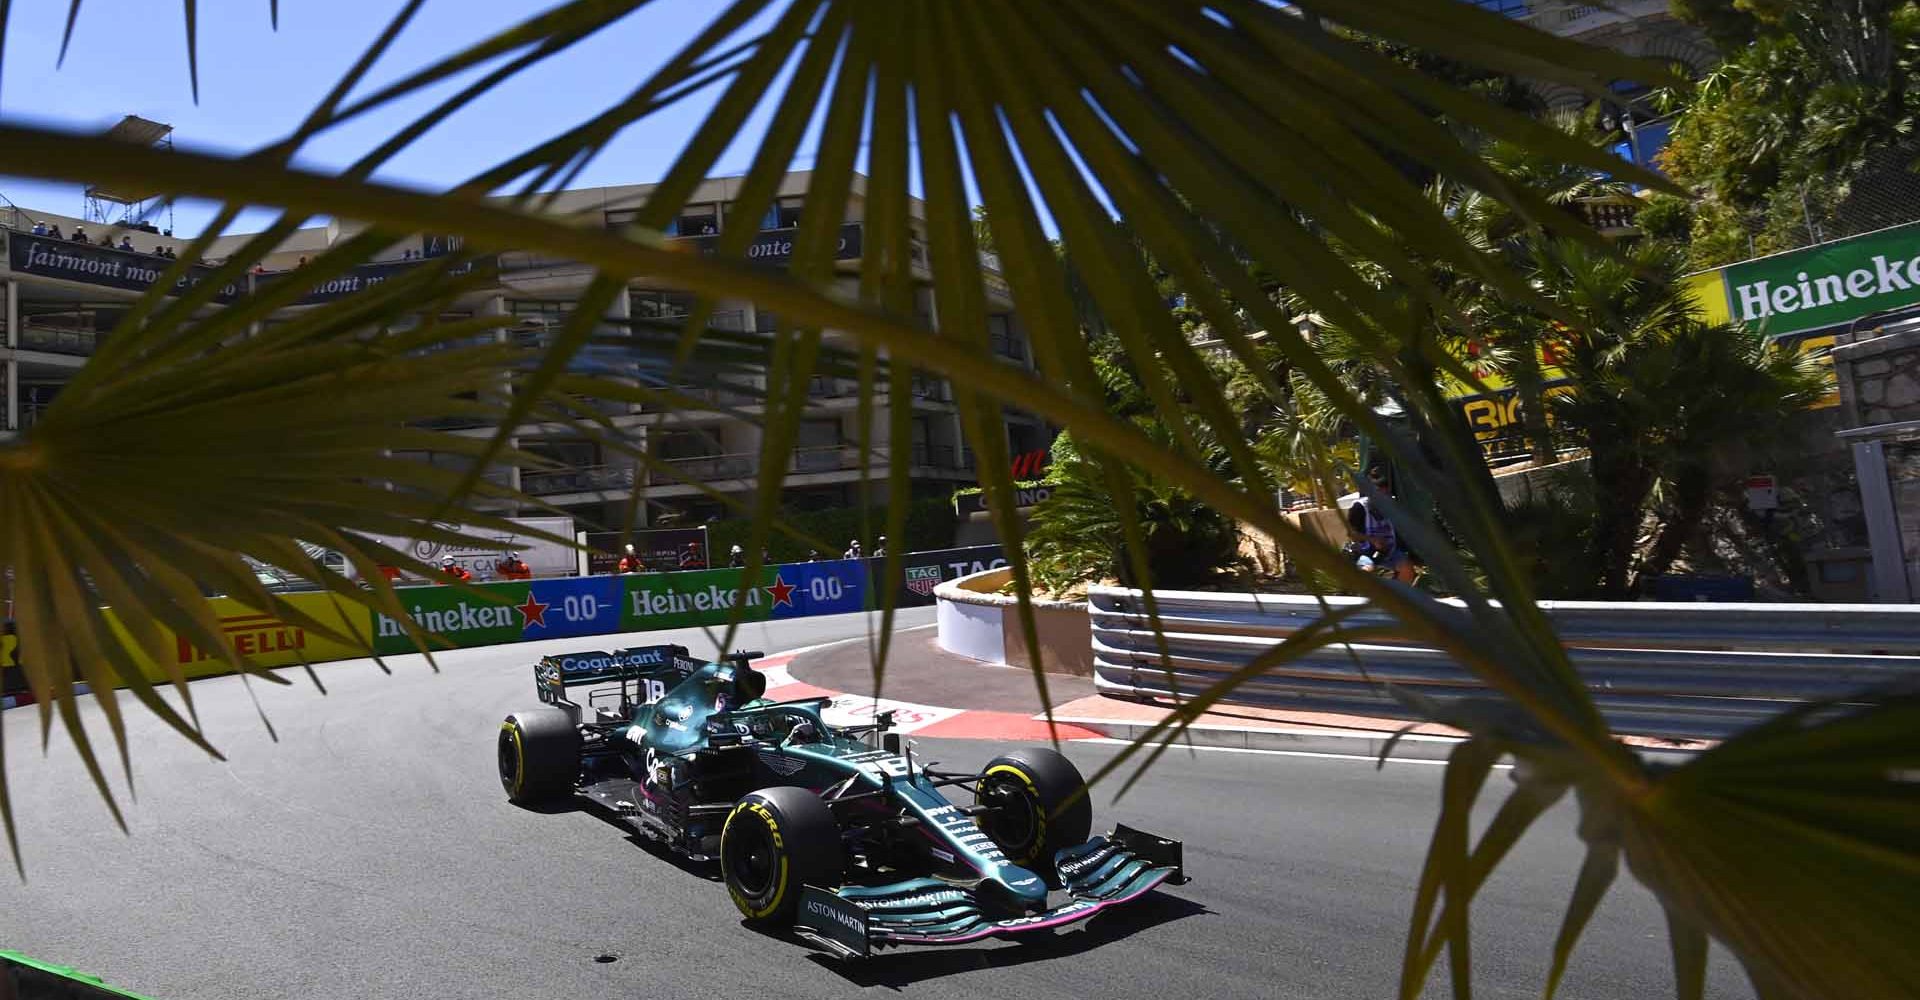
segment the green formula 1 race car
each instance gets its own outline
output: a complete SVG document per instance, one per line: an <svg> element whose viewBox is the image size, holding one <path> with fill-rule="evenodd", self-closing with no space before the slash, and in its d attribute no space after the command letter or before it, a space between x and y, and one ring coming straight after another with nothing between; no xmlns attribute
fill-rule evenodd
<svg viewBox="0 0 1920 1000"><path fill-rule="evenodd" d="M1020 749L997 756L978 772L954 773L914 759L884 711L870 725L830 726L821 717L827 700L765 701L766 679L749 665L756 653L735 653L716 663L691 658L682 646L655 646L546 657L535 668L537 694L546 706L507 716L498 735L499 774L510 800L527 805L581 796L648 836L695 860L717 860L731 897L749 923L786 927L842 957L865 957L878 947L903 944L956 944L1072 923L1171 883L1185 883L1181 843L1125 828L1091 838L1091 805L1081 774L1065 757L1048 749ZM569 698L569 688L599 684L582 706ZM948 787L972 792L967 803L948 800Z"/></svg>

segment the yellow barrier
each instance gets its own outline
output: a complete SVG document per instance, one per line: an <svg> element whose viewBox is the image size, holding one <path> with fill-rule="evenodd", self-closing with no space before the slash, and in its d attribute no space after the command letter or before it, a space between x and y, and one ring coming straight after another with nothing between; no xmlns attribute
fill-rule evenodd
<svg viewBox="0 0 1920 1000"><path fill-rule="evenodd" d="M250 657L256 665L274 667L353 658L366 655L367 645L355 646L318 635L259 611L230 598L215 598L211 602L224 638L235 651ZM370 642L371 626L367 609L320 593L282 594L282 599L314 619L355 636L363 643ZM167 641L164 651L171 665L181 667L188 679L230 673L229 664L215 652L203 650L169 630L164 630ZM130 650L150 681L164 681L167 675L164 669L139 650L111 610L106 611L109 626Z"/></svg>

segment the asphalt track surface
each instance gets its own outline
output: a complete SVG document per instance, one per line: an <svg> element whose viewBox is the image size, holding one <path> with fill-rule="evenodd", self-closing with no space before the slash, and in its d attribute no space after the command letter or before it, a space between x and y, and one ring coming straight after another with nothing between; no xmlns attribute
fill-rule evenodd
<svg viewBox="0 0 1920 1000"><path fill-rule="evenodd" d="M33 709L5 712L5 750L29 879L0 886L0 946L85 969L155 998L835 997L864 992L932 997L1391 998L1413 887L1437 805L1441 767L1319 757L1201 751L1172 753L1120 804L1096 790L1096 829L1117 820L1185 841L1192 881L1043 940L890 952L852 966L743 926L710 866L674 863L589 811L538 813L507 804L497 782L492 746L503 713L534 704L527 646L445 653L437 675L413 658L393 658L390 678L361 662L319 667L330 692L252 684L280 737L270 742L237 678L195 683L199 715L229 763L213 761L143 714L130 719L139 802L127 810L131 837L115 829L63 735L41 756ZM1475 905L1474 982L1481 997L1538 997L1579 856L1572 809L1559 807L1524 840ZM1569 998L1671 997L1665 934L1656 903L1624 876L1584 938L1560 995ZM773 652L865 633L863 615L751 626L740 644ZM993 743L926 740L919 751L950 766L977 766L995 751ZM1751 996L1732 961L1715 950L1708 996ZM1089 773L1117 748L1075 743L1068 751ZM695 632L649 636L712 648ZM1443 967L1427 994L1447 996Z"/></svg>

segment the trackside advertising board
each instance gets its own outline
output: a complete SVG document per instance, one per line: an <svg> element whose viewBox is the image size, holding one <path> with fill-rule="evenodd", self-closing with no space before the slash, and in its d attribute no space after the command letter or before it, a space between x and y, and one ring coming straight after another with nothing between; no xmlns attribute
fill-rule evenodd
<svg viewBox="0 0 1920 1000"><path fill-rule="evenodd" d="M737 615L740 621L760 621L858 611L866 608L867 582L864 560L837 560L828 562L777 565L762 568L756 580L748 580L746 570L736 568L617 577L625 586L625 599L621 609L621 631L636 631L723 624Z"/></svg>
<svg viewBox="0 0 1920 1000"><path fill-rule="evenodd" d="M1779 336L1844 324L1866 314L1920 302L1920 224L1910 224L1735 264L1720 269L1729 312L1734 320L1755 326L1769 336Z"/></svg>
<svg viewBox="0 0 1920 1000"><path fill-rule="evenodd" d="M424 630L464 647L724 624L738 611L740 621L763 621L860 611L882 604L875 581L884 571L884 559L859 559L767 566L751 581L741 568L613 576L555 578L481 584L471 589L442 586L406 586L396 591L409 616ZM263 666L279 667L360 657L365 647L329 639L228 598L214 598L211 605L228 645ZM895 606L929 605L937 583L1005 564L998 544L904 554L904 576ZM400 622L319 592L281 595L306 614L361 639L381 655L417 652L417 648ZM164 633L164 665L135 650L135 658L152 681L163 681L167 666L180 667L190 679L230 672L218 655L168 631ZM109 626L131 650L131 636L108 609ZM0 661L13 641L0 642Z"/></svg>
<svg viewBox="0 0 1920 1000"><path fill-rule="evenodd" d="M237 652L264 666L276 667L351 658L363 655L363 649L322 636L249 607L236 600L224 597L211 599L212 608L219 621L222 638ZM358 636L363 642L369 635L366 609L319 593L295 593L281 596L299 611L342 632ZM191 678L229 673L229 666L217 651L205 650L163 627L166 642L162 654ZM104 612L111 629L120 637L151 681L165 680L164 668L139 650L112 610Z"/></svg>
<svg viewBox="0 0 1920 1000"><path fill-rule="evenodd" d="M477 588L493 600L483 599L463 589L451 587L410 587L397 592L416 625L464 647L603 634L620 631L620 596L623 577L586 577L485 584ZM415 652L415 645L401 624L383 614L374 615L374 649L381 654Z"/></svg>

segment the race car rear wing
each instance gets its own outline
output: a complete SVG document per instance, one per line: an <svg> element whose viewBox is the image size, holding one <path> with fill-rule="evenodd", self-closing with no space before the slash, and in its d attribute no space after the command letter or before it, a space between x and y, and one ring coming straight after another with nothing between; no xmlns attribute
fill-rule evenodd
<svg viewBox="0 0 1920 1000"><path fill-rule="evenodd" d="M542 657L534 667L537 696L544 702L564 707L572 704L566 696L566 689L583 685L654 678L682 677L698 666L685 647L676 645L642 646L609 651L591 650Z"/></svg>

